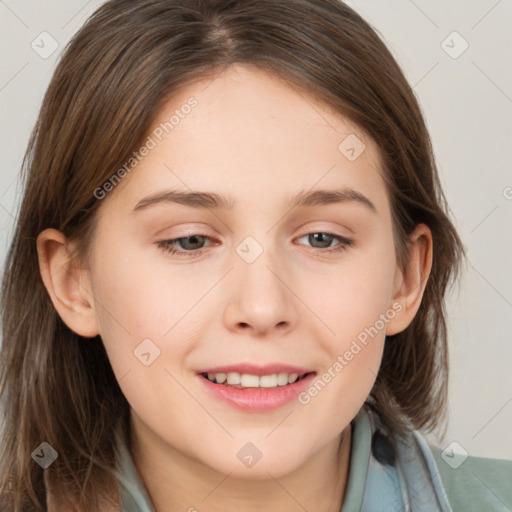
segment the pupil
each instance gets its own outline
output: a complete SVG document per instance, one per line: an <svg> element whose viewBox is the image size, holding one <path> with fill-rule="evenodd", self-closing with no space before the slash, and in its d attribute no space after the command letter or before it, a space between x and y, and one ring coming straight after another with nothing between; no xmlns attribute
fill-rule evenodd
<svg viewBox="0 0 512 512"><path fill-rule="evenodd" d="M197 247L185 247L190 244L187 242L191 239L193 240L192 242L192 246L193 246L195 242L196 244L199 243L200 245L200 242L196 241L203 237L201 237L196 235L192 235L194 236L189 236L181 239L180 242L183 248L187 249L197 249Z"/></svg>
<svg viewBox="0 0 512 512"><path fill-rule="evenodd" d="M329 235L325 233L316 233L312 235L309 236L311 236L318 241L318 237L323 238L323 237L327 237L327 240L324 240L325 247L328 247L332 238L332 235Z"/></svg>

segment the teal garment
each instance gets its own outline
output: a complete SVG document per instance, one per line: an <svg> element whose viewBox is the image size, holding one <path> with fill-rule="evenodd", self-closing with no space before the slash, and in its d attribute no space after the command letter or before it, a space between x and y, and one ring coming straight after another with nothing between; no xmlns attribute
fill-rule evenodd
<svg viewBox="0 0 512 512"><path fill-rule="evenodd" d="M352 456L346 495L341 512L438 512L442 511L465 512L512 512L512 461L481 457L469 456L457 467L451 467L446 460L452 462L453 452L446 452L443 460L442 448L428 443L421 433L414 431L403 441L390 442L387 431L380 422L378 415L364 406L356 418L353 431Z"/></svg>
<svg viewBox="0 0 512 512"><path fill-rule="evenodd" d="M449 466L441 457L442 449L436 446L431 447L439 469L444 487L454 511L459 512L512 512L512 461L509 460L470 456L456 469Z"/></svg>
<svg viewBox="0 0 512 512"><path fill-rule="evenodd" d="M155 512L154 508L150 499L147 491L133 462L132 457L125 444L119 443L120 456L118 477L119 483L119 489L121 501L121 508L120 512Z"/></svg>
<svg viewBox="0 0 512 512"><path fill-rule="evenodd" d="M470 456L455 470L443 459L441 448L429 444L419 432L415 431L404 441L392 442L376 413L365 404L351 423L352 431L351 461L345 497L341 512L512 512L512 461ZM154 507L126 446L120 444L119 485L121 500L121 512L155 512Z"/></svg>

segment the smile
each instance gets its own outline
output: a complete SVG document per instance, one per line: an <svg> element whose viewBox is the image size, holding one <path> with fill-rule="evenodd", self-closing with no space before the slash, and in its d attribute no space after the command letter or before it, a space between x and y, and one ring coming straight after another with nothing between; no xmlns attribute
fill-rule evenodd
<svg viewBox="0 0 512 512"><path fill-rule="evenodd" d="M197 372L198 379L207 399L218 401L241 411L263 413L278 409L289 404L298 403L297 398L299 394L309 387L315 378L317 372L307 368L278 363L261 366L249 364L241 364L203 369Z"/></svg>
<svg viewBox="0 0 512 512"><path fill-rule="evenodd" d="M211 382L240 389L247 388L275 388L281 386L286 386L302 380L308 373L300 375L296 373L277 373L259 376L254 374L233 372L225 373L220 372L218 373L206 373L200 374Z"/></svg>

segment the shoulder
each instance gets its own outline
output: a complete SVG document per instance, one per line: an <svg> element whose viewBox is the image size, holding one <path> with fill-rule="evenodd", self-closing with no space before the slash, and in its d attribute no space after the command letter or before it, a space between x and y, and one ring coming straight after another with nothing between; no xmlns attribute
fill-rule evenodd
<svg viewBox="0 0 512 512"><path fill-rule="evenodd" d="M460 455L450 450L444 452L439 446L429 444L435 460L446 494L454 512L479 512L487 510L508 512L512 511L512 460L497 459L484 457Z"/></svg>

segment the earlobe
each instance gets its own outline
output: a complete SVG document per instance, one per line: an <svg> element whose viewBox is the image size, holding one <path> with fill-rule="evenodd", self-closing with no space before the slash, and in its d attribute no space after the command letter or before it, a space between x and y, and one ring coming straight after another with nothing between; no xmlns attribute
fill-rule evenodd
<svg viewBox="0 0 512 512"><path fill-rule="evenodd" d="M90 287L90 280L88 271L77 266L70 256L69 245L65 237L61 232L54 229L47 229L40 233L37 239L37 247L41 277L48 292L54 306L64 323L73 331L83 337L96 337L99 333L94 306L94 302Z"/></svg>
<svg viewBox="0 0 512 512"><path fill-rule="evenodd" d="M433 254L432 235L430 229L424 224L418 224L410 237L410 242L408 250L408 263L406 267L403 271L397 268L395 276L393 303L400 303L400 311L393 319L388 322L386 330L386 335L390 336L405 330L414 318L420 306L428 279L431 271Z"/></svg>

